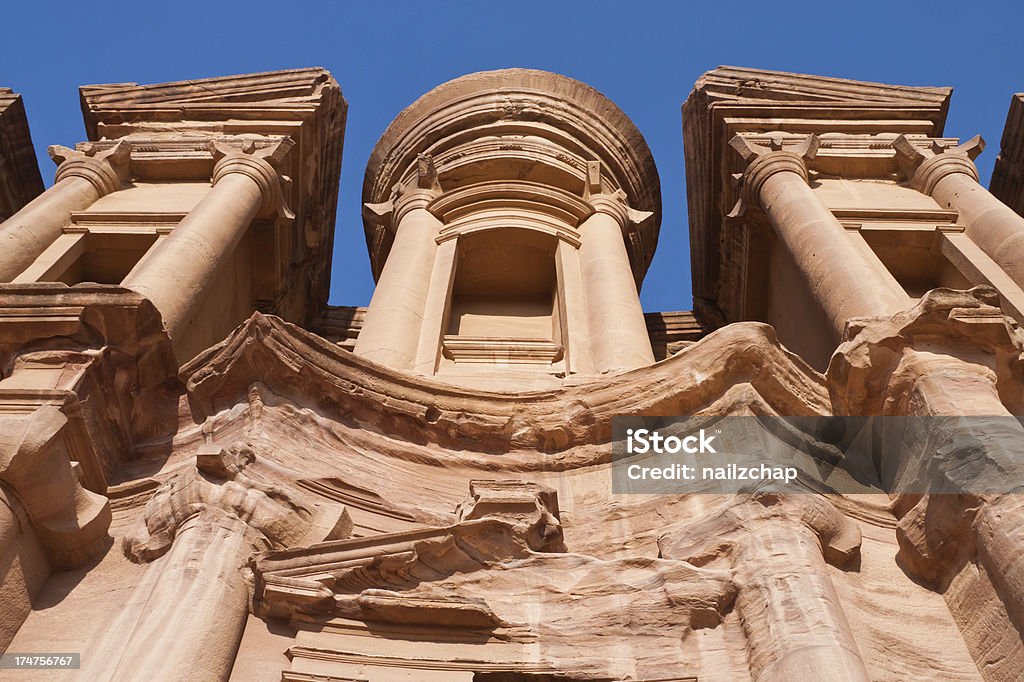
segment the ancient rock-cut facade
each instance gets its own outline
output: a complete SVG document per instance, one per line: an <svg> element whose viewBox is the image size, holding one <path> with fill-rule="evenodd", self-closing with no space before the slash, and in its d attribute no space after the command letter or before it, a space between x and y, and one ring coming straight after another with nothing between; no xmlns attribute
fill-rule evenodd
<svg viewBox="0 0 1024 682"><path fill-rule="evenodd" d="M942 416L1023 414L1024 219L1020 215L1020 96L1015 100L990 194L972 163L984 144L942 136L950 92L721 66L701 77L683 107L695 311L644 313L637 294L655 252L661 217L658 173L642 135L612 102L582 82L528 69L477 73L440 85L403 110L382 136L366 165L362 213L376 290L368 307L333 307L327 301L346 103L329 72L307 69L154 85L116 84L81 88L88 142L49 150L58 167L53 185L40 194L23 117L0 119L0 502L0 647L10 652L81 652L81 670L35 671L38 679L287 681L730 680L1017 680L1024 669L1024 511L1017 495L975 491L959 467L939 468L946 495L763 491L748 494L612 495L611 418L623 415ZM969 453L972 465L1014 481L1024 429L1011 418ZM934 474L935 464L910 431L878 463L881 478ZM958 442L936 442L956 465Z"/></svg>
<svg viewBox="0 0 1024 682"><path fill-rule="evenodd" d="M42 180L36 161L22 98L7 88L0 87L0 221L5 220L44 190Z"/></svg>

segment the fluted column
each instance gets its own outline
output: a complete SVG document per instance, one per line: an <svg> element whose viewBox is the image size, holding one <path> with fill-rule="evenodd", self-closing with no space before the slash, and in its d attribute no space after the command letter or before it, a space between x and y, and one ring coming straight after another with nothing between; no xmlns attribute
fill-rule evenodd
<svg viewBox="0 0 1024 682"><path fill-rule="evenodd" d="M891 315L910 306L910 298L894 280L879 269L880 264L871 262L851 240L845 229L809 186L806 161L814 157L818 144L817 136L811 135L792 150L783 149L781 143L774 142L770 148L754 144L737 135L730 143L749 164L744 174L743 203L759 206L764 210L776 233L796 264L810 291L823 308L838 339L850 318Z"/></svg>
<svg viewBox="0 0 1024 682"><path fill-rule="evenodd" d="M156 248L155 252L142 263L124 281L122 285L147 297L161 313L166 328L172 338L177 338L186 329L224 263L228 261L251 223L258 216L272 216L276 212L286 214L277 166L293 144L286 138L274 146L257 150L252 143L241 150L216 143L210 143L215 158L219 158L213 170L211 190Z"/></svg>
<svg viewBox="0 0 1024 682"><path fill-rule="evenodd" d="M979 135L955 148L949 149L935 143L929 148L917 148L906 136L900 136L893 144L899 162L910 179L911 186L921 192L932 196L941 207L956 209L959 214L959 221L966 225L965 234L1002 268L1018 286L1024 286L1024 219L980 185L978 173L973 161L984 148L984 142Z"/></svg>
<svg viewBox="0 0 1024 682"><path fill-rule="evenodd" d="M411 369L415 362L437 250L436 238L442 226L442 222L427 210L427 206L438 194L438 189L429 187L437 181L429 181L430 173L420 187L404 191L394 199L390 223L396 227L394 241L377 283L353 352L386 366L404 370Z"/></svg>
<svg viewBox="0 0 1024 682"><path fill-rule="evenodd" d="M48 151L58 165L53 186L48 189L0 225L0 282L10 282L24 270L61 235L63 227L68 224L72 212L86 209L100 198L120 189L129 178L130 144L121 140L114 147L100 151L93 145L86 146L82 152L61 146L51 146Z"/></svg>
<svg viewBox="0 0 1024 682"><path fill-rule="evenodd" d="M627 370L654 364L654 358L642 309L624 241L624 234L632 221L629 208L622 193L613 194L597 194L590 197L590 203L595 212L581 225L580 267L585 297L592 360L595 371L600 372Z"/></svg>

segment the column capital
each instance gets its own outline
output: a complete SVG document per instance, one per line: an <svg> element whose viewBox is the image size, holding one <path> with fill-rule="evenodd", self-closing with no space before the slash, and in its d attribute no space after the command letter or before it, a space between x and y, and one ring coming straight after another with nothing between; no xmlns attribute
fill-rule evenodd
<svg viewBox="0 0 1024 682"><path fill-rule="evenodd" d="M931 140L929 147L919 147L905 135L901 134L892 143L897 162L907 177L914 189L930 195L939 181L949 175L957 173L964 174L977 182L980 178L973 161L984 149L985 143L982 137L978 134L955 148L938 140Z"/></svg>
<svg viewBox="0 0 1024 682"><path fill-rule="evenodd" d="M157 488L146 507L143 527L125 538L124 549L127 556L137 563L149 562L164 555L171 547L179 529L199 514L230 520L255 550L262 550L347 537L353 527L346 507L340 504L322 505L313 502L273 465L257 460L256 456L244 443L238 442L229 447L210 442L199 445L195 455L194 467L184 468Z"/></svg>
<svg viewBox="0 0 1024 682"><path fill-rule="evenodd" d="M242 140L239 145L214 140L210 141L208 147L215 161L211 179L213 187L228 174L237 173L247 176L259 186L263 198L258 214L261 218L275 216L287 219L293 219L294 215L287 205L285 197L292 180L280 172L283 160L295 143L287 137L275 141L271 146L257 147L255 140Z"/></svg>
<svg viewBox="0 0 1024 682"><path fill-rule="evenodd" d="M80 177L91 183L101 197L121 189L122 185L130 180L130 157L132 145L123 139L112 147L101 150L93 143L84 144L81 150L73 149L59 145L48 146L48 153L58 166L55 176L55 183L69 177Z"/></svg>
<svg viewBox="0 0 1024 682"><path fill-rule="evenodd" d="M746 165L744 172L737 179L742 182L741 193L736 205L729 215L735 217L743 214L748 205L760 206L760 191L767 179L779 172L787 172L796 174L806 183L809 178L807 163L815 158L819 145L819 138L814 133L796 141L794 145L786 146L782 135L772 137L767 147L753 142L737 133L732 139L729 144L741 157Z"/></svg>
<svg viewBox="0 0 1024 682"><path fill-rule="evenodd" d="M635 229L653 216L653 212L636 210L629 206L625 192L621 189L611 193L591 194L586 200L594 212L610 216L618 223L624 235Z"/></svg>
<svg viewBox="0 0 1024 682"><path fill-rule="evenodd" d="M410 211L417 209L426 209L431 202L442 194L443 190L440 184L437 170L432 156L421 152L416 159L415 176L409 184L396 183L392 188L391 195L387 201L373 204L364 204L364 216L373 221L384 225L390 232L395 233L403 217Z"/></svg>

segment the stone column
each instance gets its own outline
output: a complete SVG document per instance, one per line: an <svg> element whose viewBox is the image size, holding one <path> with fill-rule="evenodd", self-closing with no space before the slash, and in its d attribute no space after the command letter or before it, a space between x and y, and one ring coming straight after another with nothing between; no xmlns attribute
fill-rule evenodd
<svg viewBox="0 0 1024 682"><path fill-rule="evenodd" d="M1002 268L1017 285L1024 286L1024 218L1000 201L979 183L979 176L973 161L985 147L980 135L951 150L933 142L931 148L918 148L905 136L901 136L893 142L898 161L910 180L911 186L921 192L932 196L941 207L958 210L960 222L966 225L965 234Z"/></svg>
<svg viewBox="0 0 1024 682"><path fill-rule="evenodd" d="M229 679L248 615L249 587L244 574L251 555L256 552L347 537L353 525L344 506L309 502L277 465L258 462L251 450L239 443L228 449L209 442L198 447L194 468L183 468L154 492L136 529L123 538L123 550L130 560L150 563L144 575L123 604L112 605L117 614L87 647L91 655L83 658L85 679L110 682L131 679L216 682Z"/></svg>
<svg viewBox="0 0 1024 682"><path fill-rule="evenodd" d="M415 372L432 377L437 369L441 348L441 342L446 331L450 312L449 302L453 290L458 244L457 239L453 238L441 243L437 248L426 300L417 353Z"/></svg>
<svg viewBox="0 0 1024 682"><path fill-rule="evenodd" d="M852 562L860 554L861 538L858 525L843 515L823 496L766 492L733 496L733 501L682 529L670 531L657 540L662 558L694 562L698 556L704 566L710 557L727 557L738 589L735 605L748 642L750 677L756 682L770 682L807 679L865 682L870 679L826 564L842 568Z"/></svg>
<svg viewBox="0 0 1024 682"><path fill-rule="evenodd" d="M395 198L384 207L375 205L366 208L373 211L389 212L395 235L393 244L380 275L353 352L373 361L396 369L410 370L415 364L431 280L438 248L436 238L442 226L442 222L427 210L428 204L438 196L439 188L432 162L427 158L420 158L418 187L397 192ZM433 295L444 295L439 286Z"/></svg>
<svg viewBox="0 0 1024 682"><path fill-rule="evenodd" d="M580 268L586 304L592 363L596 372L629 370L654 364L654 358L642 309L624 241L624 235L631 222L631 210L625 202L625 197L620 191L613 195L597 194L590 197L589 201L595 212L581 226Z"/></svg>
<svg viewBox="0 0 1024 682"><path fill-rule="evenodd" d="M781 142L773 141L770 148L754 144L738 135L730 142L748 164L744 176L743 196L738 210L749 204L762 207L776 233L798 267L811 293L824 309L837 339L841 338L846 323L850 318L890 315L910 307L910 298L894 280L880 276L876 263L871 263L849 238L844 227L808 186L807 161L814 157L818 144L817 136L811 135L791 150L783 149Z"/></svg>
<svg viewBox="0 0 1024 682"><path fill-rule="evenodd" d="M86 209L101 197L119 190L129 177L130 144L122 140L113 147L99 152L94 145L86 146L83 152L60 146L51 146L48 151L58 166L54 185L0 225L0 282L10 282L24 270L58 238L69 221L72 212Z"/></svg>
<svg viewBox="0 0 1024 682"><path fill-rule="evenodd" d="M192 681L228 680L248 614L248 590L240 575L253 551L252 532L241 520L220 510L208 508L186 520L178 529L170 551L147 568L146 573L109 629L111 635L103 639L93 651L87 669L90 679L100 682L133 679Z"/></svg>
<svg viewBox="0 0 1024 682"><path fill-rule="evenodd" d="M252 142L241 150L218 143L211 143L211 151L218 160L213 170L211 190L174 229L149 257L124 280L122 285L147 297L161 313L165 327L172 339L178 338L187 327L223 264L230 259L237 245L255 218L280 213L287 216L277 166L293 144L288 137L271 147L257 150Z"/></svg>
<svg viewBox="0 0 1024 682"><path fill-rule="evenodd" d="M591 349L588 341L586 299L582 284L582 277L579 264L580 256L578 247L560 238L555 251L557 280L559 285L558 297L559 313L563 334L562 338L566 354L567 371L572 374L590 374L594 372L591 356Z"/></svg>
<svg viewBox="0 0 1024 682"><path fill-rule="evenodd" d="M773 680L824 679L847 682L867 682L869 678L822 554L822 546L814 531L802 524L774 521L751 532L745 556L738 562L737 575L743 587L736 598L736 606L750 642L751 676L759 682Z"/></svg>

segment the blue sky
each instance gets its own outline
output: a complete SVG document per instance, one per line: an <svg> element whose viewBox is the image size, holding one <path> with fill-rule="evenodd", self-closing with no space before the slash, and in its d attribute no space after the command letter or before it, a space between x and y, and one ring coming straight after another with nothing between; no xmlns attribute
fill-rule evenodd
<svg viewBox="0 0 1024 682"><path fill-rule="evenodd" d="M689 310L691 302L680 107L699 74L721 63L909 85L952 85L955 89L945 134L966 138L981 132L990 146L977 162L987 185L1012 92L1024 90L1024 64L1019 45L1024 1L977 2L681 2L521 2L261 2L9 2L0 10L0 83L24 95L44 178L49 185L54 167L44 152L47 144L72 144L85 138L76 87L81 84L133 81L147 83L308 66L328 67L341 85L349 105L336 234L331 303L365 306L373 289L361 226L359 199L365 161L380 134L400 110L437 84L472 71L518 66L556 71L588 83L608 95L634 120L652 148L661 176L664 211L658 250L641 295L646 310Z"/></svg>

